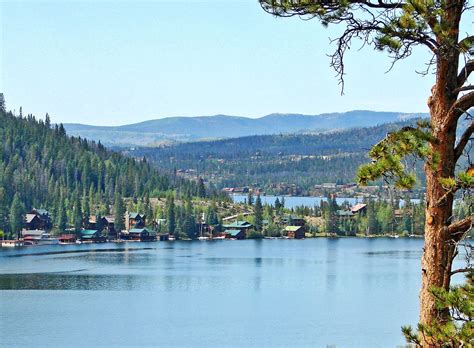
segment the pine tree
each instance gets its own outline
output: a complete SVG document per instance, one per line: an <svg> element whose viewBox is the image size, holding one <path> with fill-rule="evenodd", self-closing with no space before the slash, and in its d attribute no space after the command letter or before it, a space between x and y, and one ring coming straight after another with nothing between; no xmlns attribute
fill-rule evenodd
<svg viewBox="0 0 474 348"><path fill-rule="evenodd" d="M469 110L474 107L474 91L469 79L474 70L473 48L474 40L469 14L473 8L468 1L391 1L385 0L371 1L349 0L344 1L280 0L259 0L263 9L276 16L287 17L295 16L320 20L324 26L335 25L339 27L339 37L333 40L337 46L331 57L331 66L336 70L343 88L344 84L346 54L353 45L353 40L359 40L377 50L388 52L394 63L409 57L418 46L427 51L427 74L432 72L435 80L427 103L430 110L430 121L418 123L416 127L405 127L395 132L391 132L368 153L373 162L360 168L357 180L361 185L382 177L392 180L395 186L406 189L412 188L416 180L415 174L406 163L405 159L416 158L423 160L426 179L426 223L424 227L425 236L421 268L422 284L420 294L420 323L425 326L447 320L447 311L437 307L431 288L440 287L449 290L453 260L459 243L471 229L474 223L474 214L457 221L452 218L456 191L472 189L474 181L461 160L474 131L474 124ZM428 348L429 344L424 338L422 344ZM457 137L458 128L462 129L461 137ZM467 121L464 125L462 119Z"/></svg>
<svg viewBox="0 0 474 348"><path fill-rule="evenodd" d="M263 231L262 230L263 224L263 211L262 202L260 196L260 194L258 194L256 200L254 210L254 220L255 230L259 232Z"/></svg>
<svg viewBox="0 0 474 348"><path fill-rule="evenodd" d="M185 214L183 226L183 232L189 237L187 238L194 239L196 236L196 226L195 219L192 202L190 197L189 196L186 200L185 207Z"/></svg>
<svg viewBox="0 0 474 348"><path fill-rule="evenodd" d="M166 213L167 225L168 233L172 234L173 236L175 233L176 225L175 206L174 201L174 197L170 195L167 199L166 204Z"/></svg>
<svg viewBox="0 0 474 348"><path fill-rule="evenodd" d="M73 225L76 232L78 232L81 230L83 221L83 217L81 203L78 192L77 194L76 192L73 205Z"/></svg>
<svg viewBox="0 0 474 348"><path fill-rule="evenodd" d="M197 196L201 198L205 198L206 196L206 189L204 183L204 181L202 177L199 177L198 182L198 191Z"/></svg>
<svg viewBox="0 0 474 348"><path fill-rule="evenodd" d="M247 205L252 206L254 202L254 200L253 195L251 191L249 191L247 197Z"/></svg>
<svg viewBox="0 0 474 348"><path fill-rule="evenodd" d="M21 229L23 225L23 221L24 207L18 194L15 194L12 203L10 210L9 216L11 236L16 235L18 239L20 236Z"/></svg>
<svg viewBox="0 0 474 348"><path fill-rule="evenodd" d="M3 93L0 93L0 112L6 112L6 107L4 95Z"/></svg>
<svg viewBox="0 0 474 348"><path fill-rule="evenodd" d="M6 193L4 188L0 186L0 230L5 232L8 228L8 205Z"/></svg>
<svg viewBox="0 0 474 348"><path fill-rule="evenodd" d="M126 229L125 228L124 219L125 212L125 208L123 200L118 192L115 193L114 206L114 227L118 235L122 230Z"/></svg>

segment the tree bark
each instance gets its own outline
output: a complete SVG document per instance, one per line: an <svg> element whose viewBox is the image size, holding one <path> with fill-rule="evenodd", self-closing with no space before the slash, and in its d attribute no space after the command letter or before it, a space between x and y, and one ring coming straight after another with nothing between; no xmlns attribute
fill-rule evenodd
<svg viewBox="0 0 474 348"><path fill-rule="evenodd" d="M438 163L432 159L425 164L426 182L426 201L425 243L422 261L422 287L420 293L420 323L427 326L435 322L441 323L447 320L450 312L437 310L434 297L429 291L433 286L448 290L450 285L451 269L455 251L455 243L448 228L452 221L454 193L447 194L439 181L440 178L454 177L456 160L455 149L457 120L451 109L456 100L457 95L454 91L457 85L458 54L452 53L449 58L438 59L436 82L432 89L432 95L428 102L430 111L432 131L435 140L430 145L432 153L438 157ZM430 339L425 339L422 347L431 347Z"/></svg>

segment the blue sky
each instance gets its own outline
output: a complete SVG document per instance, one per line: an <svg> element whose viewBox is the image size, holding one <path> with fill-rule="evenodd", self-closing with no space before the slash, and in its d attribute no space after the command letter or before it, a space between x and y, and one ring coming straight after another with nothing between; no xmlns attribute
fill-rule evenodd
<svg viewBox="0 0 474 348"><path fill-rule="evenodd" d="M347 56L346 94L342 95L327 55L334 49L328 38L337 36L337 28L325 28L315 20L309 21L275 18L265 13L255 0L230 0L117 2L105 1L1 2L0 91L4 92L8 108L17 109L22 105L24 112L42 117L47 111L55 122L73 122L103 125L116 125L169 116L188 116L222 114L258 117L274 112L314 114L359 109L395 111L427 111L426 102L433 80L432 76L422 77L414 72L423 68L430 55L422 48L387 74L391 62L386 55L368 48L358 51L358 44L354 46Z"/></svg>

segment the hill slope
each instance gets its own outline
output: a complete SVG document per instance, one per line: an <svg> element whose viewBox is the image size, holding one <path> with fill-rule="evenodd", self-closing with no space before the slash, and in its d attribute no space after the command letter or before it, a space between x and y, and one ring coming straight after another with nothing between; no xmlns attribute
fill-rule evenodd
<svg viewBox="0 0 474 348"><path fill-rule="evenodd" d="M250 118L222 115L194 117L172 117L147 121L139 123L115 127L105 127L76 124L65 124L66 131L70 134L102 142L104 144L114 146L131 146L136 145L147 146L166 141L189 141L203 139L232 138L253 135L262 135L284 133L293 133L311 130L315 131L344 129L356 127L366 127L374 125L395 122L415 117L425 117L425 114L408 114L393 112L352 111L344 113L335 113L316 115L284 114L273 114L254 119Z"/></svg>
<svg viewBox="0 0 474 348"><path fill-rule="evenodd" d="M389 132L414 123L414 119L380 126L314 134L292 134L251 136L213 141L192 142L154 148L138 148L124 153L139 157L146 157L149 162L169 171L178 170L189 177L202 176L220 187L248 186L254 184L271 193L310 193L314 185L329 182L353 182L357 168L368 160L367 153L371 146L379 141ZM297 191L287 191L292 184L298 187Z"/></svg>
<svg viewBox="0 0 474 348"><path fill-rule="evenodd" d="M176 190L187 195L195 195L198 191L197 183L158 172L155 168L146 163L109 151L101 145L79 138L72 138L67 136L62 126L50 127L49 122L38 121L31 114L26 118L17 117L0 109L0 209L0 230L7 231L12 230L12 208L18 221L16 227L21 228L21 214L34 207L48 209L55 219L61 219L67 223L80 226L81 221L89 217L89 213L109 214L117 192L120 197L133 197L140 199L149 196L158 197L168 190Z"/></svg>

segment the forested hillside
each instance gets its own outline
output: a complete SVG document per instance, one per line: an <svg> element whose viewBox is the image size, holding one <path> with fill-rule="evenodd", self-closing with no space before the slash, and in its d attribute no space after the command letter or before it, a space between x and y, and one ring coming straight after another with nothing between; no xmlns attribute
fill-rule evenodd
<svg viewBox="0 0 474 348"><path fill-rule="evenodd" d="M20 227L22 214L33 207L46 209L51 212L55 222L61 229L69 225L78 225L91 214L107 214L112 212L112 206L117 198L132 197L138 200L145 200L151 197L164 197L168 191L173 190L183 197L210 195L215 193L203 191L203 187L196 182L162 173L145 161L141 161L115 153L105 148L100 144L77 138L67 136L62 124L52 127L48 115L44 121L38 120L32 115L17 117L1 108L0 116L0 230L8 231Z"/></svg>
<svg viewBox="0 0 474 348"><path fill-rule="evenodd" d="M368 160L367 153L372 145L384 138L386 134L402 127L415 124L415 120L400 122L365 128L356 128L342 131L311 134L289 134L252 136L214 141L193 142L155 148L136 148L126 153L138 157L144 157L161 168L183 172L191 176L202 176L221 187L247 186L254 184L261 187L267 192L293 194L307 194L314 185L329 182L347 183L353 182L357 168ZM424 180L421 174L419 179Z"/></svg>

